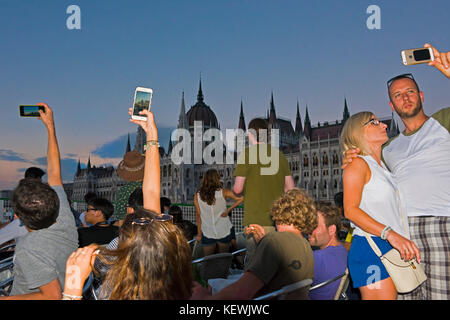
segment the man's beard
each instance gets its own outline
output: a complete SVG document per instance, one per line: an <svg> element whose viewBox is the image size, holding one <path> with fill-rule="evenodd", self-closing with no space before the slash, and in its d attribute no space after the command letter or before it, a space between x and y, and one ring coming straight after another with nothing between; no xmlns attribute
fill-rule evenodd
<svg viewBox="0 0 450 320"><path fill-rule="evenodd" d="M422 101L419 99L417 103L416 107L408 112L404 112L402 111L394 105L393 105L396 112L401 119L405 119L415 117L422 109L423 108Z"/></svg>

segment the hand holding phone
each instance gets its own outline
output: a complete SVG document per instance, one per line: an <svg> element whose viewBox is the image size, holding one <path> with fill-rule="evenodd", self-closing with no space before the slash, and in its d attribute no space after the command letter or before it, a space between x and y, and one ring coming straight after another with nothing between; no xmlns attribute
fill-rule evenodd
<svg viewBox="0 0 450 320"><path fill-rule="evenodd" d="M413 65L417 64L428 63L435 60L434 55L432 48L418 48L416 49L411 49L403 50L401 51L402 61L404 65Z"/></svg>
<svg viewBox="0 0 450 320"><path fill-rule="evenodd" d="M430 62L428 65L433 66L443 73L446 77L450 78L450 51L448 52L441 52L439 51L429 43L426 43L423 47L432 49L435 58L434 61Z"/></svg>
<svg viewBox="0 0 450 320"><path fill-rule="evenodd" d="M146 115L144 115L140 114L141 111L146 110L150 110L151 103L153 92L152 88L137 87L135 90L133 106L132 114L131 115L131 119L135 120L139 120L146 121L147 119Z"/></svg>
<svg viewBox="0 0 450 320"><path fill-rule="evenodd" d="M40 117L39 109L43 111L41 112L45 112L45 107L41 105L20 105L19 108L19 113L21 117Z"/></svg>
<svg viewBox="0 0 450 320"><path fill-rule="evenodd" d="M140 116L144 118L146 120L137 120L133 119L133 116L130 120L130 122L140 125L146 134L147 141L148 140L158 141L158 134L156 125L153 113L152 112L147 110L144 110L140 112ZM129 108L129 113L132 117L133 108Z"/></svg>
<svg viewBox="0 0 450 320"><path fill-rule="evenodd" d="M37 105L41 108L43 108L43 110L41 109L39 118L44 124L47 128L53 128L54 126L53 112L51 108L45 103L38 103Z"/></svg>

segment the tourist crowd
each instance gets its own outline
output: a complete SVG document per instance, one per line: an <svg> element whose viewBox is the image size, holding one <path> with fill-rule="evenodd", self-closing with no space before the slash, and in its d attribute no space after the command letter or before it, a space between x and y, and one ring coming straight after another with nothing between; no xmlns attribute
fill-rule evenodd
<svg viewBox="0 0 450 320"><path fill-rule="evenodd" d="M144 129L147 143L144 154L134 151L127 151L116 172L127 183L118 190L117 199L114 203L93 193L85 194L86 212L78 213L72 208L62 185L60 155L53 114L59 111L42 102L38 104L45 108L39 112L48 137L46 170L30 168L14 190L12 200L15 220L0 229L0 247L14 243L13 281L7 291L2 288L0 299L56 299L75 300L96 298L116 300L253 299L305 280L311 281L287 294L284 298L327 300L343 297L368 300L405 299L450 299L450 221L450 161L450 108L443 109L430 116L426 115L423 106L424 96L412 74L403 74L388 80L387 85L390 107L399 115L405 126L404 132L388 140L385 125L371 111L356 113L345 122L340 139L343 161L343 194L336 195L335 202L316 201L305 191L295 187L287 160L279 150L267 142L268 123L259 117L250 121L248 133L249 145L239 156L234 172L235 182L232 189L223 188L218 171L211 169L204 173L199 190L193 194L196 221L184 220L182 208L160 194L160 155L155 115L147 110L139 112L147 120L129 120ZM410 292L400 292L373 245L383 254L395 249L404 261L414 261L423 268L426 279ZM193 260L201 256L205 260L231 253L238 270L219 291L206 285ZM434 50L435 61L430 63L450 79L450 52L443 53L426 43ZM242 204L244 209L243 234L236 234L231 220L233 209ZM271 165L259 155L270 155L270 159L277 162L277 170L270 172ZM232 254L238 249L246 249L236 255ZM41 180L46 173L47 183Z"/></svg>

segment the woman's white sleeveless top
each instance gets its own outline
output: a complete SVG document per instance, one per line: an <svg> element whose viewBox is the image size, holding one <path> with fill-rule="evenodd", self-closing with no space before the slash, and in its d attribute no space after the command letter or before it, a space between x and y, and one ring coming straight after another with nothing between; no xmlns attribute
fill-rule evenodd
<svg viewBox="0 0 450 320"><path fill-rule="evenodd" d="M406 217L401 217L404 213L399 197L399 193L396 184L393 179L391 174L383 163L381 166L370 156L358 156L365 160L369 167L371 172L370 180L364 186L359 208L370 216L379 223L389 226L395 231L405 237L409 238L409 232ZM352 224L356 227L352 235L364 236L364 232L356 225Z"/></svg>
<svg viewBox="0 0 450 320"><path fill-rule="evenodd" d="M215 202L213 205L209 205L201 199L199 192L198 195L198 202L200 210L200 215L202 223L201 226L202 233L205 237L215 239L220 239L225 237L229 235L232 224L228 216L226 217L221 217L221 214L227 210L226 201L223 196L222 189L215 192Z"/></svg>

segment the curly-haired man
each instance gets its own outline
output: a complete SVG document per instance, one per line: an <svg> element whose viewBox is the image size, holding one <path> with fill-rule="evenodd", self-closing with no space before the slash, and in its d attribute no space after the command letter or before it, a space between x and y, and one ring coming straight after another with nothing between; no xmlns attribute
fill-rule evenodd
<svg viewBox="0 0 450 320"><path fill-rule="evenodd" d="M258 243L255 254L241 278L213 296L198 284L194 288L192 299L251 299L260 295L277 290L287 285L306 279L312 279L314 271L314 262L312 250L307 240L303 237L302 233L310 233L317 227L317 216L314 201L303 191L299 189L291 189L275 201L271 210L271 216L278 232L269 232L261 239L260 235L264 232L264 228L260 226L251 224L245 231L249 233L253 233ZM308 286L291 294L287 298L308 299Z"/></svg>

